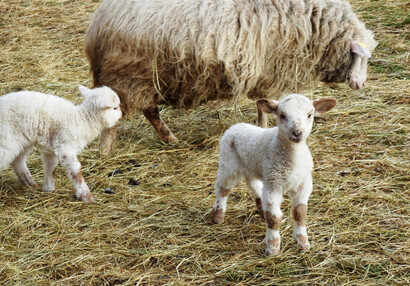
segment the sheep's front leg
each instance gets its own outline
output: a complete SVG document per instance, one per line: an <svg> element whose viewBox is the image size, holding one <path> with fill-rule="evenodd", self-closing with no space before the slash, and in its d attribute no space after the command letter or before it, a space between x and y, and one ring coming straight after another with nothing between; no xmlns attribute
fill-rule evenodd
<svg viewBox="0 0 410 286"><path fill-rule="evenodd" d="M267 114L263 112L263 111L258 108L258 126L263 128L267 128L268 126L268 119Z"/></svg>
<svg viewBox="0 0 410 286"><path fill-rule="evenodd" d="M102 155L107 156L112 152L115 142L117 134L117 125L113 127L108 129L104 129L101 134L100 137L99 145L100 151Z"/></svg>
<svg viewBox="0 0 410 286"><path fill-rule="evenodd" d="M27 167L25 159L27 158L25 157L33 151L32 147L31 147L24 149L14 160L11 165L20 182L26 185L30 186L34 188L38 188L38 185L32 177L30 172Z"/></svg>
<svg viewBox="0 0 410 286"><path fill-rule="evenodd" d="M262 199L263 207L265 211L265 219L267 227L266 232L265 240L266 246L265 254L269 256L272 255L278 255L280 252L280 242L281 244L280 232L279 232L283 214L280 208L283 198L282 190L280 188L276 188L269 190L264 188L262 195L263 195Z"/></svg>
<svg viewBox="0 0 410 286"><path fill-rule="evenodd" d="M178 141L178 140L171 132L168 127L165 123L160 117L159 110L157 106L154 106L149 108L145 110L143 110L143 114L152 125L156 131L161 140L166 143L174 143Z"/></svg>
<svg viewBox="0 0 410 286"><path fill-rule="evenodd" d="M77 199L84 202L92 202L94 201L88 187L83 178L81 170L81 165L77 158L78 157L74 154L63 153L63 154L59 156L60 161L62 165L65 169L74 186L76 193Z"/></svg>
<svg viewBox="0 0 410 286"><path fill-rule="evenodd" d="M297 190L290 192L292 203L292 211L294 220L294 224L293 235L297 243L298 248L303 250L310 248L306 227L306 221L308 201L310 195L312 191L312 180L309 176L304 182L299 185Z"/></svg>
<svg viewBox="0 0 410 286"><path fill-rule="evenodd" d="M44 168L44 178L43 191L50 193L55 191L55 182L54 175L56 168L58 164L58 159L56 155L50 152L44 152L42 153L42 157Z"/></svg>

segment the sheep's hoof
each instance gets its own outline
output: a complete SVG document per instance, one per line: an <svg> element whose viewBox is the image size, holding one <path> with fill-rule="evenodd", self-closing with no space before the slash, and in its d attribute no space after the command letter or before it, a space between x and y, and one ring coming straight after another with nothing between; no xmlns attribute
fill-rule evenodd
<svg viewBox="0 0 410 286"><path fill-rule="evenodd" d="M43 187L42 191L43 189L43 192L50 193L52 193L56 190L54 189L48 189Z"/></svg>
<svg viewBox="0 0 410 286"><path fill-rule="evenodd" d="M94 202L94 200L91 194L92 193L84 193L86 194L82 194L78 199L78 200L86 203L90 203Z"/></svg>
<svg viewBox="0 0 410 286"><path fill-rule="evenodd" d="M166 143L167 143L171 144L176 143L179 141L177 137L176 137L172 134L170 134L170 135L163 138L162 139L163 142Z"/></svg>
<svg viewBox="0 0 410 286"><path fill-rule="evenodd" d="M105 145L106 146L100 146L100 154L106 157L110 155L111 154L113 150L113 146L109 146Z"/></svg>
<svg viewBox="0 0 410 286"><path fill-rule="evenodd" d="M266 248L265 253L266 257L267 256L279 255L280 253L280 249L278 248Z"/></svg>
<svg viewBox="0 0 410 286"><path fill-rule="evenodd" d="M218 210L212 209L211 218L213 223L218 224L223 222L224 217L225 213L221 210L223 209L216 209Z"/></svg>

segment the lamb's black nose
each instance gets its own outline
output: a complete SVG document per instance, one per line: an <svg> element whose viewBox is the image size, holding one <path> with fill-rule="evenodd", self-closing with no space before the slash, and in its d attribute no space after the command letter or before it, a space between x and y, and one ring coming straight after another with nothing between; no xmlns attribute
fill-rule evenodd
<svg viewBox="0 0 410 286"><path fill-rule="evenodd" d="M292 130L291 137L290 135L292 141L297 142L301 141L302 137L302 131L294 130L293 132Z"/></svg>
<svg viewBox="0 0 410 286"><path fill-rule="evenodd" d="M298 138L301 137L302 133L302 131L293 131L292 134L293 135Z"/></svg>

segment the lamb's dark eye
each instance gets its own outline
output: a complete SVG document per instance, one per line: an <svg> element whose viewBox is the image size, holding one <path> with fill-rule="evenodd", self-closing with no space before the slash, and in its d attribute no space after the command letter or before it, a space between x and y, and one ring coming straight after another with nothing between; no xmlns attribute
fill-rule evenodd
<svg viewBox="0 0 410 286"><path fill-rule="evenodd" d="M118 110L118 107L115 107L112 109L117 110Z"/></svg>
<svg viewBox="0 0 410 286"><path fill-rule="evenodd" d="M280 114L280 118L281 120L285 120L286 118L286 116L284 114Z"/></svg>
<svg viewBox="0 0 410 286"><path fill-rule="evenodd" d="M311 113L309 114L308 115L309 120L312 116L312 113Z"/></svg>

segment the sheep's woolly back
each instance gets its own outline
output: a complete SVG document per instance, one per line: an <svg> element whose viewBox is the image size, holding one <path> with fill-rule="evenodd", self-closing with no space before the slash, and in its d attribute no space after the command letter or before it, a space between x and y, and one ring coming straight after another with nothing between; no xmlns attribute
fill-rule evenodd
<svg viewBox="0 0 410 286"><path fill-rule="evenodd" d="M357 18L348 3L338 0L292 0L288 1L270 0L184 0L106 0L94 15L86 36L86 53L90 61L95 86L108 85L116 91L122 100L122 109L127 113L143 109L161 102L172 106L185 107L194 106L206 100L223 99L244 96L255 98L265 97L276 98L285 91L297 91L311 80L342 82L347 80L352 58L349 46L352 39L362 42L372 51L376 45L371 34Z"/></svg>

